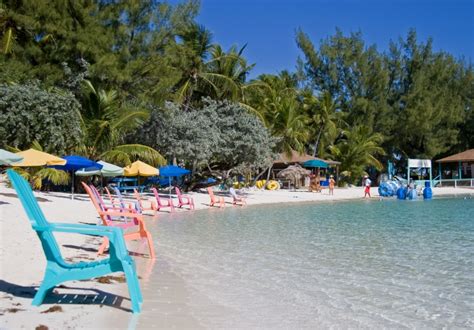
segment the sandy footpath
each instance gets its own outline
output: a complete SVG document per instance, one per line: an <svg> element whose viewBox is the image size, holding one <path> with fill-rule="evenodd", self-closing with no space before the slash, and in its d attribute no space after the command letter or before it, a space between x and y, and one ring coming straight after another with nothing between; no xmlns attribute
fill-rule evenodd
<svg viewBox="0 0 474 330"><path fill-rule="evenodd" d="M74 281L65 283L63 287L56 288L53 295L47 297L45 303L38 307L31 306L31 301L37 287L42 281L46 262L40 242L28 221L14 190L0 183L0 329L33 329L41 325L54 329L100 328L113 327L133 329L136 319L130 312L127 288L122 274L118 273L102 280ZM73 201L67 193L35 193L48 220L54 222L95 224L98 220L94 207L85 195L77 195ZM363 195L363 187L342 189L336 188L334 196L328 195L327 189L320 193L312 193L305 191L290 191L286 190L272 191L248 190L242 192L246 197L248 205L275 203L331 201L354 199L361 199ZM88 236L61 234L56 236L66 261L88 261L96 259L96 252L100 242L99 238ZM155 242L157 254L157 262L136 256L138 272L141 279L149 275L149 270L158 265L162 279L157 285L164 285L160 299L166 300L166 295L180 295L186 300L185 283L168 271L169 265L160 264L159 242ZM474 195L474 189L460 188L434 188L434 195ZM199 324L189 315L189 319L171 320L169 324L162 322L161 327L167 328L174 324L183 327L199 328ZM191 193L196 205L196 209L205 209L209 207L209 196L205 193ZM215 193L226 197L226 207L233 207L229 195ZM379 198L376 188L372 188L372 198ZM170 306L168 312L172 314L174 308L179 309L183 306ZM145 300L144 309L147 310L146 302L149 292L144 292ZM191 218L194 213L184 210L178 210L178 212L187 212ZM151 194L145 198L151 199Z"/></svg>

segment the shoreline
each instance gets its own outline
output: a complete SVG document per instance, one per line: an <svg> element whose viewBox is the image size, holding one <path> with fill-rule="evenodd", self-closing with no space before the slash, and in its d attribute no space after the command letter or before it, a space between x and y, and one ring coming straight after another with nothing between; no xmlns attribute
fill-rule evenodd
<svg viewBox="0 0 474 330"><path fill-rule="evenodd" d="M63 287L55 288L55 294L42 305L38 307L31 306L31 300L36 288L42 281L46 262L40 242L27 219L14 190L0 183L0 276L0 329L7 329L23 327L32 328L42 325L52 328L132 327L137 318L130 313L127 286L119 276L100 283L96 280L66 282ZM173 266L169 260L162 260L159 247L160 242L155 240L157 255L156 263L149 266L149 258L135 257L139 277L145 279L151 271L160 272L155 284L141 282L144 297L149 296L148 291L153 290L160 292L159 296L160 306L169 314L169 318L158 321L162 326L169 327L175 324L184 326L202 327L198 320L182 311L178 313L173 310L186 308L184 301L189 301L192 294L186 286L186 281L173 271ZM328 195L327 189L320 193L311 193L307 191L269 191L251 190L245 191L248 206L300 203L332 203L354 201L372 201L381 199L375 188L372 188L373 197L363 199L363 187L354 188L336 188L333 196ZM80 194L72 201L68 193L54 193L34 192L46 217L51 222L81 223L96 224L98 218L94 207L86 195ZM55 235L66 260L76 262L96 259L96 251L101 242L97 237L63 234ZM474 196L474 188L433 188L434 199L457 196ZM205 193L193 193L188 194L195 198L196 212L209 209L209 196ZM176 289L179 293L177 298L181 305L173 304L168 306ZM177 213L191 219L194 212L179 209ZM167 211L159 213L158 219L146 218L148 222L159 220L161 216L167 219L170 215ZM102 303L87 300L98 293ZM231 199L227 195L225 209L232 208ZM52 306L60 306L62 311L47 312ZM220 310L220 306L212 306L213 309ZM144 309L149 317L145 301ZM186 318L180 322L183 312ZM133 252L137 244L132 243ZM206 299L198 296L197 300Z"/></svg>

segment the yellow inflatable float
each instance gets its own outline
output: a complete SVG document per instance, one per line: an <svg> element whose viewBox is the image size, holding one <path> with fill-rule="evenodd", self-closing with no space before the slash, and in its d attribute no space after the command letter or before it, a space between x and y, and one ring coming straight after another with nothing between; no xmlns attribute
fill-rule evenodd
<svg viewBox="0 0 474 330"><path fill-rule="evenodd" d="M276 190L280 189L280 185L277 181L273 180L270 180L266 185L266 189L271 190Z"/></svg>
<svg viewBox="0 0 474 330"><path fill-rule="evenodd" d="M265 187L266 181L267 180L260 180L256 181L256 187L259 189L261 189Z"/></svg>

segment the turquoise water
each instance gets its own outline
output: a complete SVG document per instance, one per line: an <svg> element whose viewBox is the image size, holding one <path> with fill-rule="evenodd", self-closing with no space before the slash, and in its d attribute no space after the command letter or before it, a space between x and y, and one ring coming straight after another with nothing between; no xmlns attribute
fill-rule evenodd
<svg viewBox="0 0 474 330"><path fill-rule="evenodd" d="M158 243L159 256L182 280L190 293L186 303L193 318L206 327L319 328L323 327L390 328L474 328L474 200L461 198L426 201L366 201L308 204L274 205L193 212L194 214L176 214L169 217L164 216L150 226ZM209 312L209 306L213 306L222 312ZM150 281L161 274L155 270Z"/></svg>

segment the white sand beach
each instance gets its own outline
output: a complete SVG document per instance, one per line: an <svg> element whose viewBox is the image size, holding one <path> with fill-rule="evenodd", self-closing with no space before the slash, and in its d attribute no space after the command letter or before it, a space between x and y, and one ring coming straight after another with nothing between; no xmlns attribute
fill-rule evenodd
<svg viewBox="0 0 474 330"><path fill-rule="evenodd" d="M108 277L100 283L96 280L68 282L55 290L54 294L38 307L31 306L31 301L37 286L41 283L45 266L45 258L39 241L29 223L14 190L1 183L0 191L0 329L34 328L43 325L51 329L104 328L112 327L133 329L138 316L133 316L130 310L127 288L122 274L117 273L115 277ZM139 279L146 279L152 269L159 271L160 281L143 288L145 299L143 309L151 308L146 299L154 300L154 323L160 328L198 328L202 326L187 309L185 301L189 301L185 280L173 273L172 267L160 258L160 241L155 238L156 261L136 255ZM52 222L60 222L93 224L98 222L96 211L86 195L77 195L72 201L69 194L36 192L39 203L48 220ZM244 192L249 206L272 203L316 202L361 199L364 191L360 186L351 188L336 188L333 196L329 195L327 189L320 193L284 190L274 191L248 190ZM100 238L65 234L56 236L67 261L86 261L95 259ZM434 196L451 195L467 195L474 196L474 190L466 188L434 188ZM193 193L189 193L194 198L197 210L209 209L209 196L205 193ZM208 302L203 296L199 304L205 306L209 303L210 313L225 313L225 309ZM159 221L161 217L167 217L167 212L160 212L157 218L148 217L145 221ZM231 198L226 194L226 208L241 207L231 205ZM191 218L196 211L177 210ZM379 199L376 188L372 188L372 199ZM54 306L60 306L60 311L49 311Z"/></svg>

